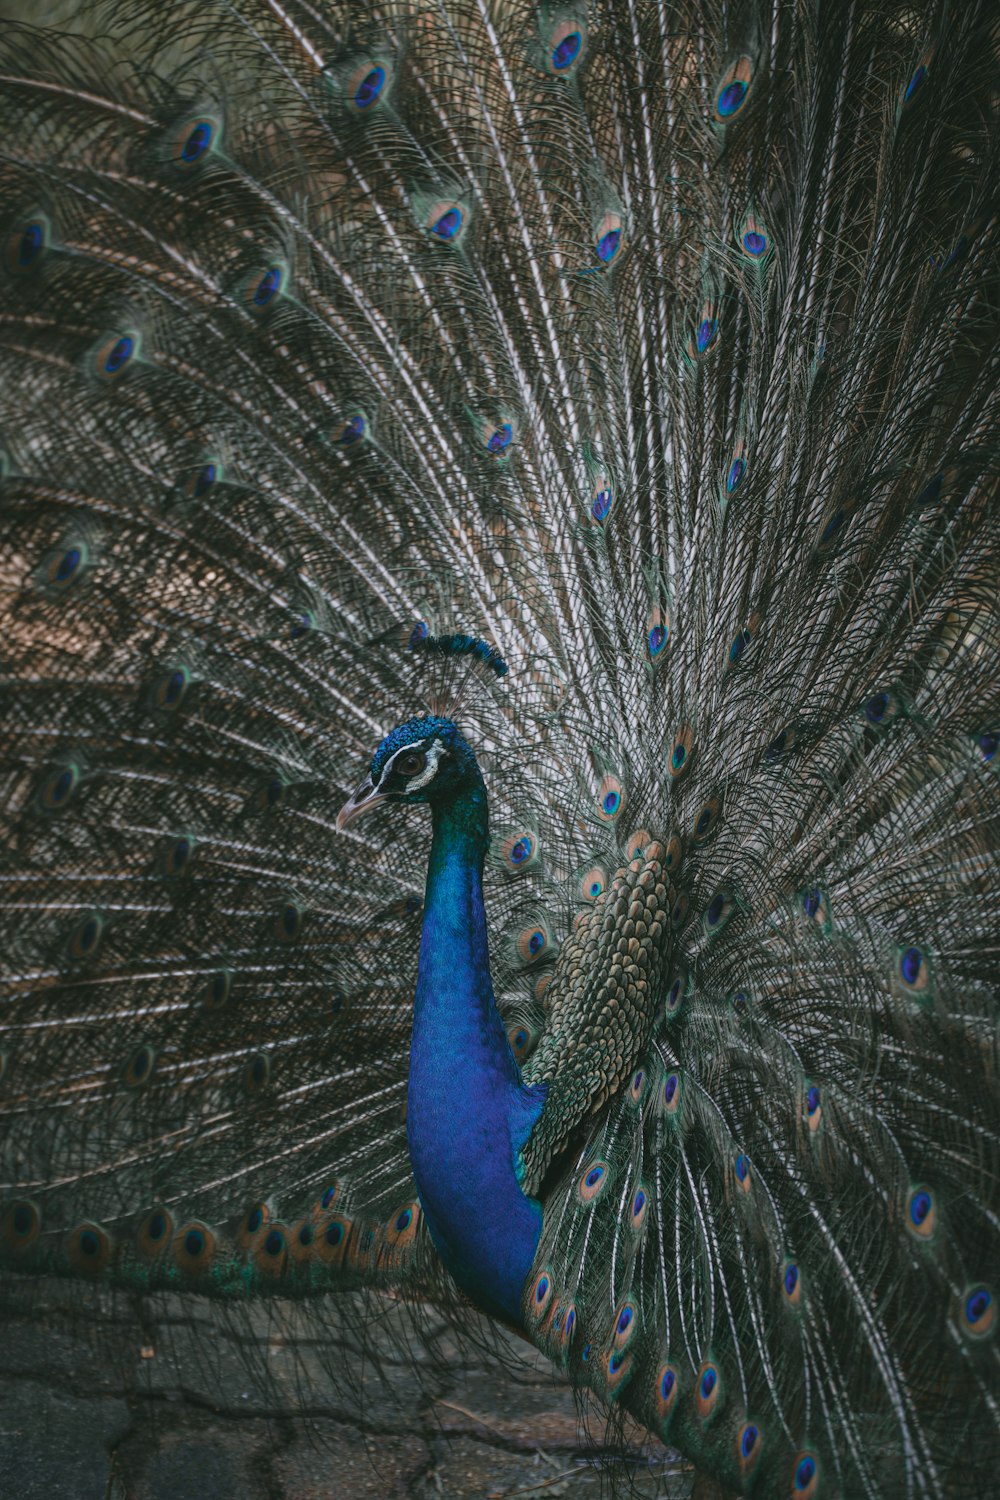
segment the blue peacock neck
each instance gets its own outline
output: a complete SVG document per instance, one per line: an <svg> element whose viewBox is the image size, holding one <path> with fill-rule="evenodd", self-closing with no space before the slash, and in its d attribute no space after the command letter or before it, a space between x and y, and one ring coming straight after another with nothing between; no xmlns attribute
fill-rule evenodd
<svg viewBox="0 0 1000 1500"><path fill-rule="evenodd" d="M524 1087L497 1008L490 976L482 874L488 839L487 796L477 767L460 792L432 805L433 831L419 959L408 1087L407 1131L414 1176L429 1230L442 1260L460 1286L480 1307L516 1325L521 1323L521 1292L532 1266L542 1224L541 1206L521 1190L516 1157L541 1111L546 1089Z"/></svg>

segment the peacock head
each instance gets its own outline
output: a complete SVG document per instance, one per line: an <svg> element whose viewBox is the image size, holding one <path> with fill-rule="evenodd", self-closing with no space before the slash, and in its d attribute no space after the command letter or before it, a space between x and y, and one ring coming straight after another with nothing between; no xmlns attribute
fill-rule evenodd
<svg viewBox="0 0 1000 1500"><path fill-rule="evenodd" d="M337 828L342 829L368 811L389 802L442 804L460 793L482 785L482 779L472 751L451 720L435 717L424 717L410 720L394 729L383 739L374 753L367 776L338 813Z"/></svg>

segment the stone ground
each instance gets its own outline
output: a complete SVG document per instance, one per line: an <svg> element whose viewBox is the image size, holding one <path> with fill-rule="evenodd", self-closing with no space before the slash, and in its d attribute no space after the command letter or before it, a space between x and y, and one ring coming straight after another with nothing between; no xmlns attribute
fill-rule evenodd
<svg viewBox="0 0 1000 1500"><path fill-rule="evenodd" d="M28 1500L189 1500L326 1500L370 1495L386 1500L512 1500L520 1496L597 1498L609 1492L609 1464L639 1500L655 1496L681 1500L692 1494L693 1473L683 1460L634 1431L617 1443L596 1419L589 1434L582 1425L569 1388L548 1363L514 1337L497 1337L487 1329L458 1345L446 1323L424 1312L416 1318L397 1305L358 1303L354 1333L318 1328L316 1306L267 1308L221 1334L203 1303L160 1298L156 1304L102 1297L91 1287L40 1286L4 1288L0 1305L0 1496Z"/></svg>

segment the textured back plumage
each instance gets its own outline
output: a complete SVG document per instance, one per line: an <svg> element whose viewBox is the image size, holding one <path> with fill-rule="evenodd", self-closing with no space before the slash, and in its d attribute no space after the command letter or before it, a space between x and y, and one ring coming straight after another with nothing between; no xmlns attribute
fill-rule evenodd
<svg viewBox="0 0 1000 1500"><path fill-rule="evenodd" d="M406 1146L406 1077L428 839L421 818L382 813L337 835L336 816L387 730L421 712L454 715L479 758L491 798L486 894L494 988L515 1057L549 1099L524 1153L525 1182L545 1211L524 1326L579 1383L624 1406L731 1486L794 1496L989 1493L996 1453L997 1099L997 621L995 131L989 108L997 40L983 6L609 5L150 5L112 1L3 31L0 76L3 692L2 1256L9 1267L230 1297L316 1295L368 1284L461 1309L423 1224ZM418 649L428 635L494 643L511 672L475 674L466 648Z"/></svg>

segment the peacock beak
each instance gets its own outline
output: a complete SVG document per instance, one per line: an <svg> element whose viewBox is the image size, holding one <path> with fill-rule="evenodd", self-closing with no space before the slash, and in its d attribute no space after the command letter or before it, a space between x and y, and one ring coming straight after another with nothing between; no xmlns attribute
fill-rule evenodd
<svg viewBox="0 0 1000 1500"><path fill-rule="evenodd" d="M373 784L369 775L355 791L338 813L336 825L339 832L374 807L383 804L387 799L386 794Z"/></svg>

